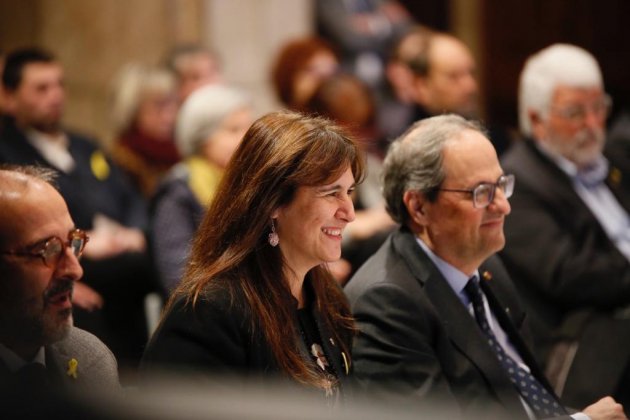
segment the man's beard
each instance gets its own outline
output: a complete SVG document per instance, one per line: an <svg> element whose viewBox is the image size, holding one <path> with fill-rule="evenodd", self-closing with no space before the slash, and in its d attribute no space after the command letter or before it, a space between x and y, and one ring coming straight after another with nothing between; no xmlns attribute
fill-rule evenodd
<svg viewBox="0 0 630 420"><path fill-rule="evenodd" d="M44 306L41 315L41 319L42 331L41 336L45 344L50 344L65 338L73 324L72 311L72 307L53 313L46 311L47 307L51 300L60 294L69 293L69 299L71 299L74 285L74 281L67 279L60 279L55 281L53 287L47 289L44 295Z"/></svg>
<svg viewBox="0 0 630 420"><path fill-rule="evenodd" d="M546 142L546 146L554 153L560 155L574 163L578 168L582 168L588 166L596 161L603 151L605 140L604 130L601 128L584 128L578 132L569 139L551 135L549 140Z"/></svg>
<svg viewBox="0 0 630 420"><path fill-rule="evenodd" d="M65 338L73 325L72 308L60 310L53 312L48 309L49 300L55 296L65 292L72 292L73 286L73 280L56 280L55 285L46 291L41 298L26 301L22 300L9 302L5 301L0 303L3 307L0 311L0 326L3 336L10 337L14 340L31 345L44 346L52 344Z"/></svg>
<svg viewBox="0 0 630 420"><path fill-rule="evenodd" d="M51 135L56 135L61 133L62 129L61 125L61 121L57 120L58 121L44 122L37 122L32 124L32 128L43 133Z"/></svg>

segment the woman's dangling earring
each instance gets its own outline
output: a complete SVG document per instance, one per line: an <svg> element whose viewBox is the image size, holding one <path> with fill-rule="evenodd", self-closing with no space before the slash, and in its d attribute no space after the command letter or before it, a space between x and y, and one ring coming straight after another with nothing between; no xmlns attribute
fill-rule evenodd
<svg viewBox="0 0 630 420"><path fill-rule="evenodd" d="M279 237L276 231L273 218L271 220L271 233L268 234L268 240L269 244L273 247L277 246L279 242Z"/></svg>

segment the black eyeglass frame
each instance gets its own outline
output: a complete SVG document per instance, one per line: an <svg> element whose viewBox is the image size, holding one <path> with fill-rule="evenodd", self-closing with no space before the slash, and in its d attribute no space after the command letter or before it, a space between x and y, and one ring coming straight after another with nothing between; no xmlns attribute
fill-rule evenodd
<svg viewBox="0 0 630 420"><path fill-rule="evenodd" d="M40 248L34 251L4 251L0 254L9 255L35 257L41 258L44 264L48 267L54 267L59 261L64 253L66 248L72 248L73 255L79 260L86 246L89 241L89 237L86 232L80 229L73 229L68 234L66 242L57 236L53 236L41 241L37 244L31 246L30 248ZM55 248L55 243L57 247Z"/></svg>
<svg viewBox="0 0 630 420"><path fill-rule="evenodd" d="M436 188L435 191L455 192L468 193L472 195L472 200L474 208L485 208L493 202L497 188L500 188L503 192L506 198L510 198L513 194L515 182L515 176L512 174L504 174L499 177L495 183L481 183L471 189L456 189ZM490 188L488 191L488 199L485 204L479 205L477 197L482 193L481 188Z"/></svg>

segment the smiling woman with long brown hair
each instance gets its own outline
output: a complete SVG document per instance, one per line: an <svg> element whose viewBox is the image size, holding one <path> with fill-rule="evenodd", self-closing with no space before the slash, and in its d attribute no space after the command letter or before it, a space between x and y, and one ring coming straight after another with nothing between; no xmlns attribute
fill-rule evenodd
<svg viewBox="0 0 630 420"><path fill-rule="evenodd" d="M184 279L171 297L160 325L148 346L143 359L143 369L172 368L201 372L288 377L304 385L322 389L333 401L343 390L343 384L351 370L350 349L354 326L346 299L325 265L340 258L343 228L355 218L350 194L363 176L363 161L355 142L329 121L290 112L275 112L262 117L250 127L227 168L217 193L197 233Z"/></svg>

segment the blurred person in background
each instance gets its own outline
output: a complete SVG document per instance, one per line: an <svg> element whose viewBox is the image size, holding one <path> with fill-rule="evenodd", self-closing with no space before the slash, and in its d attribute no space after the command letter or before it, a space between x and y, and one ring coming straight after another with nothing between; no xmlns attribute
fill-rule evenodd
<svg viewBox="0 0 630 420"><path fill-rule="evenodd" d="M329 121L284 111L265 115L253 123L230 161L214 199L197 233L184 279L172 295L159 326L147 347L143 359L143 367L149 373L169 369L196 375L237 374L248 380L284 378L316 391L331 405L336 405L345 394L348 376L351 372L350 349L354 326L347 302L339 286L326 268L326 263L339 260L344 227L355 219L351 195L357 182L363 178L363 161L357 144Z"/></svg>
<svg viewBox="0 0 630 420"><path fill-rule="evenodd" d="M172 169L158 189L152 205L152 217L151 228L153 253L163 289L169 293L175 288L183 276L185 263L189 253L193 236L207 208L215 194L225 168L252 121L252 112L249 98L243 93L233 88L220 85L210 85L198 89L183 103L178 115L176 137L177 145L183 161Z"/></svg>
<svg viewBox="0 0 630 420"><path fill-rule="evenodd" d="M162 177L180 158L174 142L174 131L176 114L178 109L175 80L168 70L158 67L151 67L140 64L128 64L121 71L115 81L112 112L114 139L111 149L112 157L135 183L137 188L148 198L153 194L158 183Z"/></svg>
<svg viewBox="0 0 630 420"><path fill-rule="evenodd" d="M413 19L403 5L396 0L316 0L315 5L318 33L340 50L342 65L345 71L352 73L373 88L380 90L383 80L386 54L391 47L394 40L400 36L413 23Z"/></svg>
<svg viewBox="0 0 630 420"><path fill-rule="evenodd" d="M432 116L448 113L454 113L465 118L479 118L479 105L478 101L479 89L476 72L476 63L469 48L461 40L447 33L429 32L426 36L412 37L407 41L413 43L419 43L415 48L408 47L416 52L407 57L407 64L413 75L413 85L409 97L414 99L415 109L412 120L417 121ZM499 156L507 150L511 143L511 138L506 129L490 124L486 124L489 136Z"/></svg>
<svg viewBox="0 0 630 420"><path fill-rule="evenodd" d="M389 88L379 102L378 111L378 125L387 139L391 141L401 135L415 120L415 96L414 83L415 75L410 66L411 61L417 58L426 56L426 51L432 30L426 26L414 25L397 39L389 53L386 65L385 72Z"/></svg>
<svg viewBox="0 0 630 420"><path fill-rule="evenodd" d="M219 59L215 52L199 44L192 43L177 45L168 55L165 61L168 68L175 74L177 81L178 100L181 104L194 90L206 85L224 82Z"/></svg>
<svg viewBox="0 0 630 420"><path fill-rule="evenodd" d="M272 70L272 82L278 98L289 110L302 111L321 82L338 70L339 64L336 53L331 45L322 39L315 37L308 37L295 40L285 44L276 57Z"/></svg>
<svg viewBox="0 0 630 420"><path fill-rule="evenodd" d="M576 405L590 402L599 395L610 394L623 404L630 404L630 194L625 182L630 175L614 164L615 156L604 152L606 138L605 123L612 103L605 92L602 73L594 56L582 48L567 44L554 44L529 57L521 73L519 85L519 118L522 133L528 137L503 157L503 167L516 175L519 181L512 202L512 217L505 222L507 244L501 255L531 313L537 355L558 392L566 403Z"/></svg>

